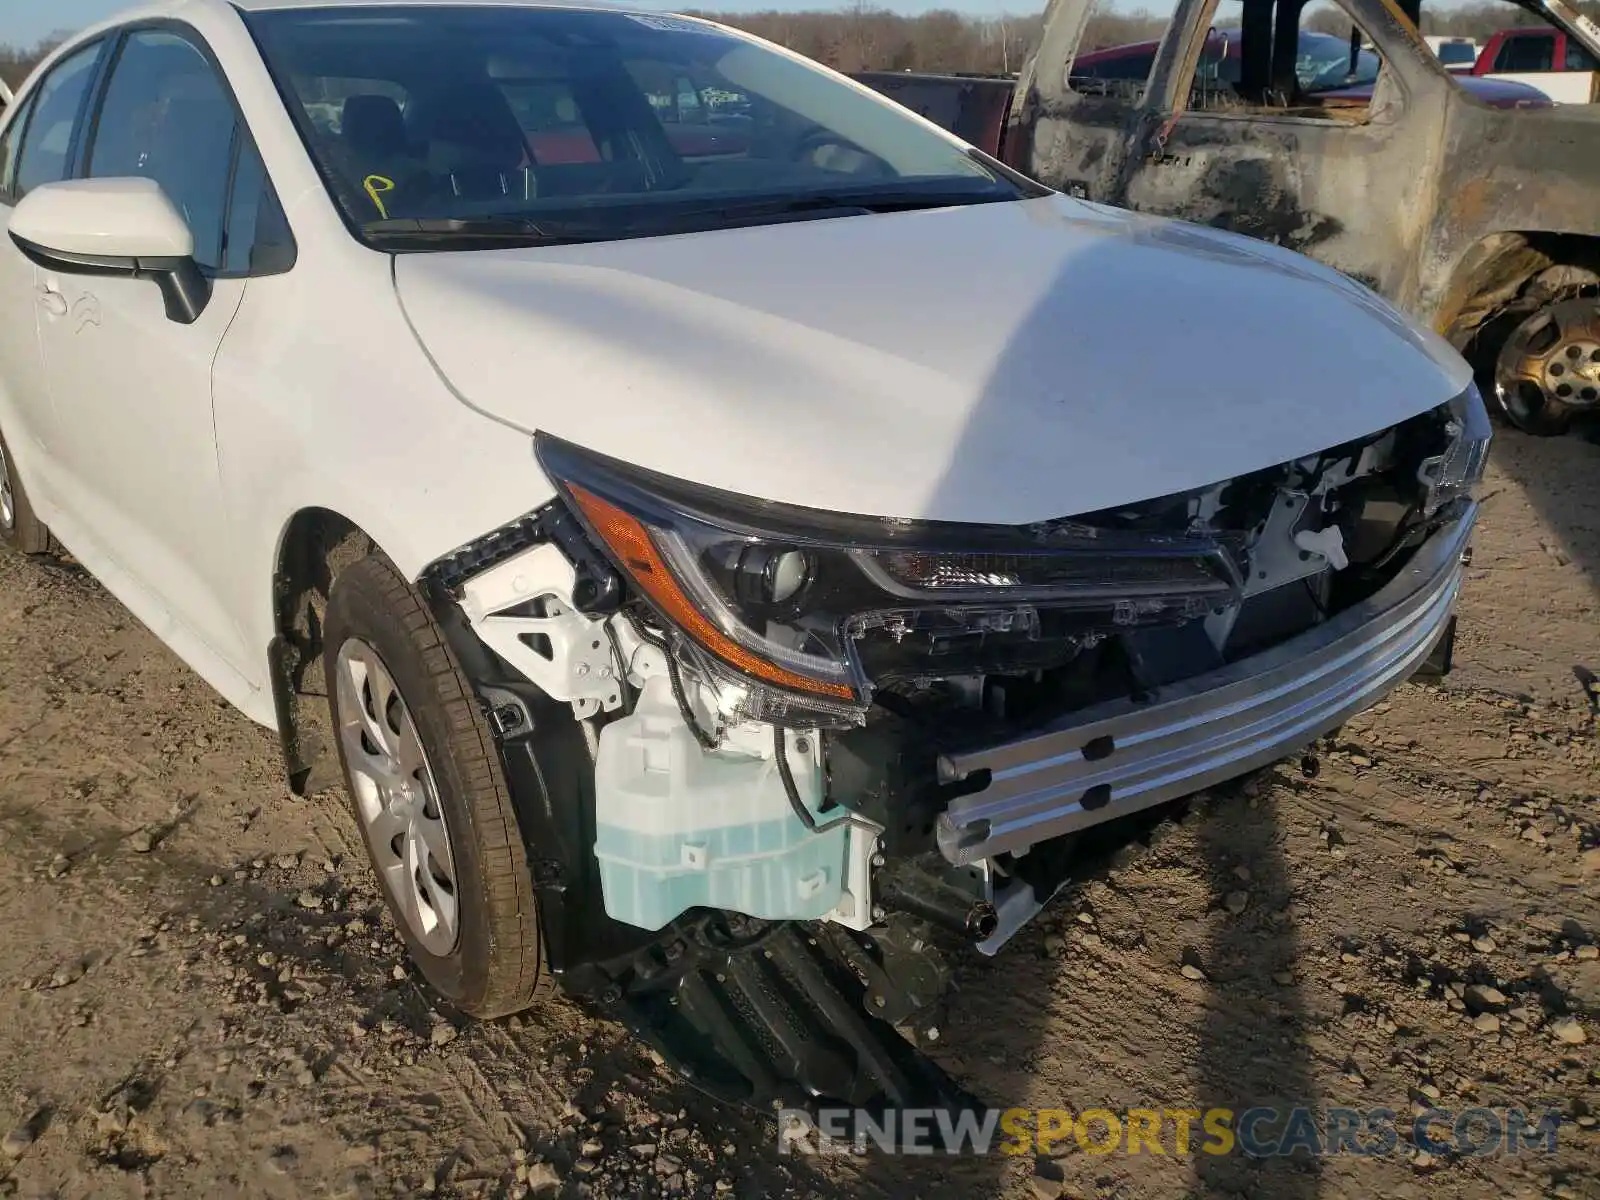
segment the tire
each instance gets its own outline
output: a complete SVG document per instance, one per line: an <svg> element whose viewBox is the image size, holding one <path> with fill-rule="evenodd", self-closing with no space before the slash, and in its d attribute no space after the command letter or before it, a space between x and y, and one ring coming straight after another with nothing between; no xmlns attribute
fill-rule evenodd
<svg viewBox="0 0 1600 1200"><path fill-rule="evenodd" d="M54 552L57 547L47 527L36 518L20 479L16 472L5 440L0 434L0 542L18 552L30 555L40 555Z"/></svg>
<svg viewBox="0 0 1600 1200"><path fill-rule="evenodd" d="M543 959L536 901L525 848L491 733L466 679L422 598L386 559L375 555L356 561L336 577L329 596L323 652L332 722L351 805L391 913L420 971L436 991L458 1009L481 1019L511 1014L554 988ZM380 722L370 698L390 694Z"/></svg>
<svg viewBox="0 0 1600 1200"><path fill-rule="evenodd" d="M1596 410L1600 390L1590 372L1600 360L1600 303L1591 298L1571 298L1547 304L1513 324L1509 319L1501 323L1505 330L1494 344L1493 383L1499 409L1511 425L1532 436L1553 437L1567 433L1576 417L1586 417Z"/></svg>

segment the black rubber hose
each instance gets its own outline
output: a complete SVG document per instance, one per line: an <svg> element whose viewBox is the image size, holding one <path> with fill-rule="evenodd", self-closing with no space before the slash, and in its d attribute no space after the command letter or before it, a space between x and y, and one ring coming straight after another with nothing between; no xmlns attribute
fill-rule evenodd
<svg viewBox="0 0 1600 1200"><path fill-rule="evenodd" d="M820 834L855 820L854 814L850 812L819 825L801 798L787 758L787 741L784 727L774 727L774 743L776 762L788 801L795 814L812 834Z"/></svg>
<svg viewBox="0 0 1600 1200"><path fill-rule="evenodd" d="M702 728L687 699L676 655L669 649L666 653L669 678L675 699L682 718L703 748L707 750L716 750L720 745L720 738Z"/></svg>
<svg viewBox="0 0 1600 1200"><path fill-rule="evenodd" d="M619 638L611 622L607 619L605 626L612 651L616 659L620 676L619 681L623 712L625 716L633 714L635 701L628 678L630 664L624 656Z"/></svg>
<svg viewBox="0 0 1600 1200"><path fill-rule="evenodd" d="M665 640L658 638L641 628L637 631L642 640L660 650L666 659L669 681L681 717L701 746L708 751L714 751L720 747L720 738L704 729L698 721L688 701L676 656Z"/></svg>

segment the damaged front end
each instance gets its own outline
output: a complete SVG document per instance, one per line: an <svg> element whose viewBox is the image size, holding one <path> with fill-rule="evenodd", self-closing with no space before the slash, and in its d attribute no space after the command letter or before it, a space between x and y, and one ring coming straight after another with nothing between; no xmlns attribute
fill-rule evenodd
<svg viewBox="0 0 1600 1200"><path fill-rule="evenodd" d="M1082 833L1279 759L1370 704L1447 647L1490 431L1480 398L1471 387L1454 401L1362 439L1193 491L1020 528L927 523L839 515L746 499L650 473L541 435L536 452L560 495L547 508L437 563L426 575L434 605L495 724L535 871L548 956L570 989L598 995L688 1073L721 1096L765 1105L825 1097L859 1105L949 1099L955 1090L884 1023L920 1026L947 981L940 945L997 951L1073 874Z"/></svg>

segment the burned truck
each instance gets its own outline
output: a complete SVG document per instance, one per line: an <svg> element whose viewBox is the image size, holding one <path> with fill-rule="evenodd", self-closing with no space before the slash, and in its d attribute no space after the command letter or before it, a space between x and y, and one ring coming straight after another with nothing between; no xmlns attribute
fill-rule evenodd
<svg viewBox="0 0 1600 1200"><path fill-rule="evenodd" d="M974 143L1051 187L1083 199L1178 218L1267 240L1318 259L1370 287L1445 336L1472 361L1486 397L1523 431L1547 436L1600 416L1600 211L1592 201L1600 167L1586 166L1600 146L1600 106L1552 105L1449 73L1420 36L1418 0L1179 0L1162 27L1107 42L1108 20L1091 0L1052 2L1038 49L1016 80L894 74L858 78L972 140L978 131L997 131L993 141ZM1531 0L1505 9L1508 22L1524 9L1599 54L1600 27L1561 0ZM1344 44L1342 56L1307 52L1311 41Z"/></svg>

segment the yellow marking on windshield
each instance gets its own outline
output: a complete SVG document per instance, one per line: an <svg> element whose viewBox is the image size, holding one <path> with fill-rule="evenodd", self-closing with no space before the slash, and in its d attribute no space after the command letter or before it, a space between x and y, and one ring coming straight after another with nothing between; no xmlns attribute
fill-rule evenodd
<svg viewBox="0 0 1600 1200"><path fill-rule="evenodd" d="M394 189L395 185L391 179L375 174L367 176L363 182L364 189L378 210L382 218L387 219L388 215L386 207L381 197Z"/></svg>

